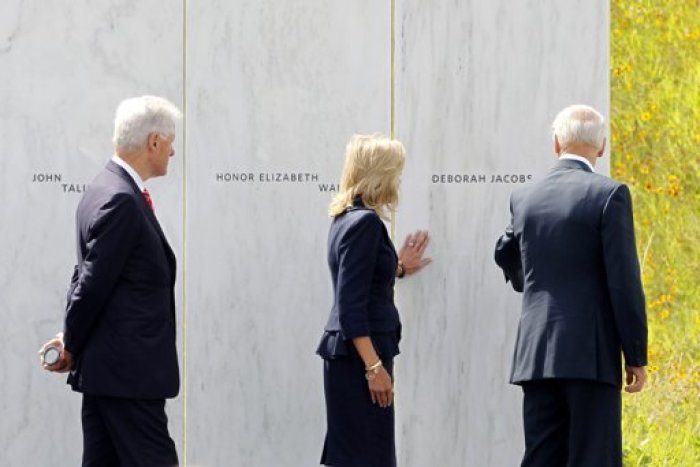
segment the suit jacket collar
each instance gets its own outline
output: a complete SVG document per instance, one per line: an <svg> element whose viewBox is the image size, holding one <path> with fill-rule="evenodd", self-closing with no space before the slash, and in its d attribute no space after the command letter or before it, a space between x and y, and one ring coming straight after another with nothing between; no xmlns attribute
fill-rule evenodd
<svg viewBox="0 0 700 467"><path fill-rule="evenodd" d="M117 165L123 168L133 181L135 182L139 189L139 191L143 191L145 188L144 182L140 176L133 167L130 166L126 161L122 159L116 153L112 157L111 161Z"/></svg>
<svg viewBox="0 0 700 467"><path fill-rule="evenodd" d="M133 189L135 193L141 194L141 191L136 183L123 167L120 166L111 160L107 164L106 169L114 173L129 183L129 184Z"/></svg>
<svg viewBox="0 0 700 467"><path fill-rule="evenodd" d="M152 209L148 205L143 194L136 183L123 167L122 167L110 160L105 168L114 173L124 180L130 185L134 192L141 201L142 210L156 230L170 258L174 263L174 253Z"/></svg>
<svg viewBox="0 0 700 467"><path fill-rule="evenodd" d="M362 199L361 195L356 195L353 199L351 205L347 206L344 212L354 211L355 210L368 209L364 203Z"/></svg>
<svg viewBox="0 0 700 467"><path fill-rule="evenodd" d="M361 195L358 195L353 198L352 207L353 208L366 208L366 207L362 199Z"/></svg>
<svg viewBox="0 0 700 467"><path fill-rule="evenodd" d="M367 210L371 209L367 208L362 199L361 195L358 195L353 198L353 204L346 209L346 211L360 210L362 209ZM383 229L385 238L393 253L398 261L398 254L386 228Z"/></svg>
<svg viewBox="0 0 700 467"><path fill-rule="evenodd" d="M149 218L156 224L161 235L163 234L159 224L153 212L148 205L142 192L134 180L123 167L110 160L108 163L106 169L116 174L130 185L134 192L141 201L141 205Z"/></svg>
<svg viewBox="0 0 700 467"><path fill-rule="evenodd" d="M567 169L582 170L587 172L592 173L590 167L584 163L576 160L568 159L560 159L557 163L554 168L555 170L562 169Z"/></svg>

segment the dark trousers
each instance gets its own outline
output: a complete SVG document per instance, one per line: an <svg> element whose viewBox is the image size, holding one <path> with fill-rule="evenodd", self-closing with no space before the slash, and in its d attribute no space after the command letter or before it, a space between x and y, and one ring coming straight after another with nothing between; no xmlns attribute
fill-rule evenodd
<svg viewBox="0 0 700 467"><path fill-rule="evenodd" d="M82 409L82 424L84 445L82 467L115 467L138 466L169 467L179 465L174 443L168 433L164 399L129 399L84 395Z"/></svg>
<svg viewBox="0 0 700 467"><path fill-rule="evenodd" d="M522 384L524 393L523 412L526 450L521 467L618 467L622 467L621 432L621 400L620 389L614 386L594 381L578 380L561 380L554 379L527 382Z"/></svg>

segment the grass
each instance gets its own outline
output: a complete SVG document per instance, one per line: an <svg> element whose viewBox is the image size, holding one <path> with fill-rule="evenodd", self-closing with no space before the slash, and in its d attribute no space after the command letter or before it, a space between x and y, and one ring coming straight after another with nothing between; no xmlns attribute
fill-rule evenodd
<svg viewBox="0 0 700 467"><path fill-rule="evenodd" d="M638 249L642 260L642 274L646 293L650 335L649 358L649 385L640 395L624 395L623 438L626 466L700 466L700 156L700 0L612 0L611 5L611 78L612 176L628 184L633 192Z"/></svg>

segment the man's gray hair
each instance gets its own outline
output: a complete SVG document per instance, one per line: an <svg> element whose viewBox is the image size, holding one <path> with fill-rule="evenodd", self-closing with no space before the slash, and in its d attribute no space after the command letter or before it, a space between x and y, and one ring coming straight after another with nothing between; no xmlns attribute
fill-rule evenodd
<svg viewBox="0 0 700 467"><path fill-rule="evenodd" d="M156 133L171 137L175 135L177 121L181 118L182 114L178 108L166 99L154 96L143 96L123 100L118 106L115 117L113 141L115 148L130 151L142 148L146 145L149 134Z"/></svg>
<svg viewBox="0 0 700 467"><path fill-rule="evenodd" d="M591 107L586 105L572 105L559 112L552 125L553 136L556 136L561 147L564 148L573 144L583 144L595 148L601 148L604 142L606 129L604 117L597 111Z"/></svg>

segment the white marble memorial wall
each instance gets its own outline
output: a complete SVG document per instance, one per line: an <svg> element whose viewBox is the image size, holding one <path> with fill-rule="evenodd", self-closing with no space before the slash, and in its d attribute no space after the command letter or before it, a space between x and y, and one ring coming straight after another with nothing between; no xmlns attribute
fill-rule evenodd
<svg viewBox="0 0 700 467"><path fill-rule="evenodd" d="M147 94L160 94L179 105L182 97L182 7L177 1L164 10L162 1L150 0L112 2L3 0L0 10L0 198L2 202L2 221L0 225L0 292L3 323L0 341L0 466L37 467L79 465L81 456L80 397L65 384L65 375L50 374L40 369L37 351L43 343L61 329L67 289L76 259L74 211L85 187L106 164L112 155L111 141L115 108L124 97ZM156 204L157 214L178 257L182 249L182 159L173 159L167 178L147 182ZM177 444L181 444L181 400L170 402L171 431ZM174 148L181 153L181 140ZM182 294L178 283L178 302Z"/></svg>
<svg viewBox="0 0 700 467"><path fill-rule="evenodd" d="M560 109L572 103L589 103L608 115L608 1L593 2L548 0L536 2L488 1L406 0L397 2L397 101L396 136L406 144L409 159L402 184L402 199L397 216L398 238L417 227L429 228L433 237L430 252L434 262L422 274L400 283L397 298L404 323L403 351L397 362L397 425L400 465L407 467L442 466L517 466L523 447L520 388L507 385L519 313L519 296L513 292L492 260L495 240L509 221L509 193L523 181L543 175L554 163L549 124ZM608 165L605 159L598 168L605 172Z"/></svg>
<svg viewBox="0 0 700 467"><path fill-rule="evenodd" d="M338 183L346 142L354 132L390 132L389 3L367 0L349 2L252 0L218 1L191 7L188 16L188 103L187 308L187 459L195 465L286 466L317 466L320 457L325 427L321 360L314 353L331 305L331 284L326 264L327 206L332 196L320 186Z"/></svg>
<svg viewBox="0 0 700 467"><path fill-rule="evenodd" d="M540 2L409 0L377 0L280 2L268 0L50 2L6 0L0 14L0 190L4 204L0 236L0 288L4 320L0 366L0 465L78 465L81 446L79 396L69 390L63 377L41 372L35 355L39 345L61 327L66 288L75 259L74 210L82 190L109 159L113 112L121 98L149 93L163 95L185 109L187 118L167 177L148 182L158 215L179 259L177 295L183 390L169 405L170 428L182 461L192 466L310 466L318 464L325 429L321 360L313 354L331 303L331 286L326 264L327 205L341 169L345 142L354 132L395 132L409 150L396 224L397 242L415 228L430 228L434 239L428 253L435 261L421 274L398 282L397 298L404 323L402 353L397 359L397 437L400 466L515 466L522 450L519 390L507 384L519 299L504 283L491 258L494 241L508 219L508 194L522 179L542 175L553 162L548 125L560 107L577 102L591 103L608 115L608 1L545 0ZM394 116L392 121L391 18L395 25Z"/></svg>

